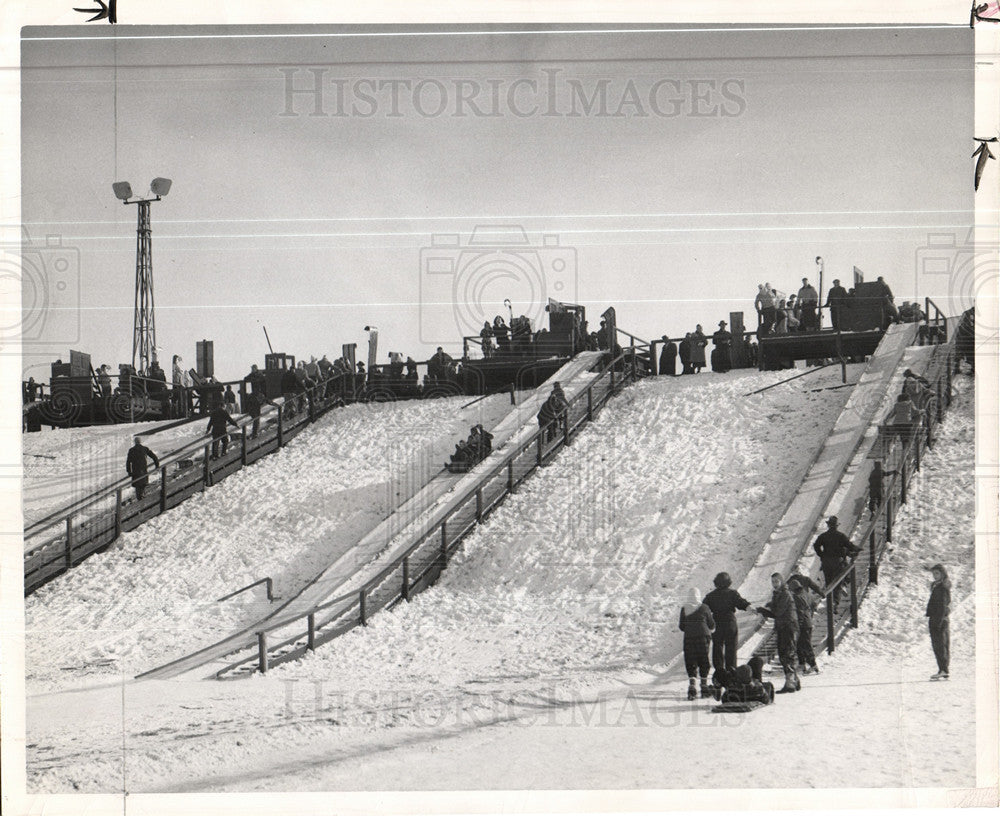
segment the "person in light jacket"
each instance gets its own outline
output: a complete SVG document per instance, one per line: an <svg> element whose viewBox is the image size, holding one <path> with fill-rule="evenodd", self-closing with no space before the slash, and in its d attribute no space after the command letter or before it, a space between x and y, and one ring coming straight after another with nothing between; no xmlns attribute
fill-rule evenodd
<svg viewBox="0 0 1000 816"><path fill-rule="evenodd" d="M947 680L949 676L950 648L950 619L951 585L945 567L941 564L935 564L931 569L933 578L930 597L924 614L928 619L929 632L933 650L938 666L938 672L931 676L931 680Z"/></svg>
<svg viewBox="0 0 1000 816"><path fill-rule="evenodd" d="M700 692L702 697L710 697L713 693L708 681L710 671L709 650L711 642L711 633L715 626L715 621L710 608L702 602L700 590L692 587L680 612L679 627L684 634L683 646L685 665L689 679L688 700L696 699L698 694L697 681L700 674Z"/></svg>

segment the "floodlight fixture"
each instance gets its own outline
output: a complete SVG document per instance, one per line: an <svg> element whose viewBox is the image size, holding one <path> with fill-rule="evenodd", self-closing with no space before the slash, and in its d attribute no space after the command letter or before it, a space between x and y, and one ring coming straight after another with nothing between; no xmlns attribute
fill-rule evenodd
<svg viewBox="0 0 1000 816"><path fill-rule="evenodd" d="M171 188L172 181L166 178L158 177L151 182L151 191L158 197L166 196Z"/></svg>
<svg viewBox="0 0 1000 816"><path fill-rule="evenodd" d="M112 185L115 196L122 201L126 201L133 196L133 192L129 182L119 181L121 182L114 182Z"/></svg>

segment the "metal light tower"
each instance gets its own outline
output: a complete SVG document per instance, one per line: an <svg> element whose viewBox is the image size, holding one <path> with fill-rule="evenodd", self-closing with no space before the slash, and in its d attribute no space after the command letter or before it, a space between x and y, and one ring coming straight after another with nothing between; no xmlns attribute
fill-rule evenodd
<svg viewBox="0 0 1000 816"><path fill-rule="evenodd" d="M152 181L150 188L155 197L129 200L134 195L129 182L116 182L112 185L114 193L125 205L138 204L136 259L136 270L132 365L138 374L145 376L149 373L150 364L156 357L156 341L150 215L150 205L152 201L158 201L169 192L172 180L158 177Z"/></svg>

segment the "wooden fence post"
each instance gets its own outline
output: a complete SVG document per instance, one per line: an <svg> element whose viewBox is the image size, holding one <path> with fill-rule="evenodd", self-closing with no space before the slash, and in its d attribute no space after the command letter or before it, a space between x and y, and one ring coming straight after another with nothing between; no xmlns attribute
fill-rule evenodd
<svg viewBox="0 0 1000 816"><path fill-rule="evenodd" d="M278 446L282 447L284 443L283 440L283 406L277 406L277 434Z"/></svg>
<svg viewBox="0 0 1000 816"><path fill-rule="evenodd" d="M122 529L122 488L116 488L116 497L114 523L115 538L117 538L121 535Z"/></svg>
<svg viewBox="0 0 1000 816"><path fill-rule="evenodd" d="M402 564L402 598L408 602L410 600L409 571L409 556L404 556Z"/></svg>
<svg viewBox="0 0 1000 816"><path fill-rule="evenodd" d="M65 521L66 531L66 539L65 552L66 568L69 569L73 566L72 552L74 544L74 539L72 524L72 516L67 516Z"/></svg>
<svg viewBox="0 0 1000 816"><path fill-rule="evenodd" d="M477 523L482 521L483 509L483 502L482 487L481 485L477 487L475 495L476 499L476 514L475 516Z"/></svg>
<svg viewBox="0 0 1000 816"><path fill-rule="evenodd" d="M887 542L892 542L893 504L893 497L890 493L885 500L885 512L886 516L885 537Z"/></svg>
<svg viewBox="0 0 1000 816"><path fill-rule="evenodd" d="M541 427L537 439L536 462L537 466L541 467L543 459L543 437L545 434L545 429Z"/></svg>
<svg viewBox="0 0 1000 816"><path fill-rule="evenodd" d="M874 524L869 536L869 583L877 586L878 580L878 569L876 547L876 535Z"/></svg>
<svg viewBox="0 0 1000 816"><path fill-rule="evenodd" d="M447 534L446 521L442 521L441 526L441 549L442 569L446 566L448 558L448 549Z"/></svg>
<svg viewBox="0 0 1000 816"><path fill-rule="evenodd" d="M834 623L833 600L833 594L831 593L826 595L827 638L827 652L831 655L834 651Z"/></svg>
<svg viewBox="0 0 1000 816"><path fill-rule="evenodd" d="M593 391L592 386L588 386L587 391L587 417L588 421L593 421Z"/></svg>
<svg viewBox="0 0 1000 816"><path fill-rule="evenodd" d="M244 425L241 429L241 464L244 468L247 464L247 454L248 438L246 426Z"/></svg>
<svg viewBox="0 0 1000 816"><path fill-rule="evenodd" d="M211 474L210 451L210 445L206 443L204 447L204 468L203 481L206 488L212 485Z"/></svg>
<svg viewBox="0 0 1000 816"><path fill-rule="evenodd" d="M258 645L259 670L262 674L266 674L268 667L267 640L267 636L266 632L262 631L257 633Z"/></svg>
<svg viewBox="0 0 1000 816"><path fill-rule="evenodd" d="M367 626L366 601L366 593L364 589L361 589L359 593L359 611L361 624Z"/></svg>
<svg viewBox="0 0 1000 816"><path fill-rule="evenodd" d="M309 613L307 620L308 627L307 644L308 650L313 651L315 650L315 636L316 632L315 621L315 613Z"/></svg>
<svg viewBox="0 0 1000 816"><path fill-rule="evenodd" d="M513 463L513 459L509 459L507 468L508 470L507 489L508 493L513 493L515 488L514 482Z"/></svg>
<svg viewBox="0 0 1000 816"><path fill-rule="evenodd" d="M905 504L907 497L907 460L905 448L901 457L899 473L900 481L900 504Z"/></svg>
<svg viewBox="0 0 1000 816"><path fill-rule="evenodd" d="M160 507L160 511L164 513L167 508L167 466L162 466L161 471Z"/></svg>
<svg viewBox="0 0 1000 816"><path fill-rule="evenodd" d="M858 628L858 603L857 580L857 571L856 566L852 566L849 574L850 578L850 619L852 628Z"/></svg>

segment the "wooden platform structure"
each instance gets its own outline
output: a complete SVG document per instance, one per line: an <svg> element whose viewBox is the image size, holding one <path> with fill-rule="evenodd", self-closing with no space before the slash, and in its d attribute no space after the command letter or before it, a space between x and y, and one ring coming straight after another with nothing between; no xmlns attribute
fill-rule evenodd
<svg viewBox="0 0 1000 816"><path fill-rule="evenodd" d="M844 359L855 357L869 357L874 353L885 333L882 329L850 332L839 332L831 329L812 332L799 332L777 335L770 335L760 339L759 344L758 367L762 370L772 370L792 367L793 362L799 360Z"/></svg>

